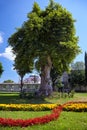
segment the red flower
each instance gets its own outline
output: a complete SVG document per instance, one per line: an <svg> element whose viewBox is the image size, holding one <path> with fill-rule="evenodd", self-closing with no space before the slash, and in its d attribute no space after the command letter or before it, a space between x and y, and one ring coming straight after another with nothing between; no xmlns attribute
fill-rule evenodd
<svg viewBox="0 0 87 130"><path fill-rule="evenodd" d="M6 118L0 118L0 125L3 126L18 126L25 127L34 125L39 124L44 124L56 119L60 116L60 114L62 111L62 106L58 106L58 107L54 109L50 115L46 115L42 117L40 117L29 119L24 120L20 119L16 119Z"/></svg>

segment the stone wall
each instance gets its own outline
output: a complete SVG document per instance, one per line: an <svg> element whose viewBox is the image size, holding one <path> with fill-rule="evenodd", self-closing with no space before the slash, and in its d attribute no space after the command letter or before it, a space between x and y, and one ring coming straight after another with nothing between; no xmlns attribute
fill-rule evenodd
<svg viewBox="0 0 87 130"><path fill-rule="evenodd" d="M20 84L14 83L0 83L0 92L20 92ZM37 90L40 86L40 84L32 84L26 83L25 85L24 83L23 89L27 89L25 90L30 91ZM80 92L87 92L87 86L76 86L75 89L75 91Z"/></svg>
<svg viewBox="0 0 87 130"><path fill-rule="evenodd" d="M16 83L0 83L0 92L20 92L20 84ZM32 84L26 83L25 85L24 83L23 89L32 90L38 89L40 85L41 84Z"/></svg>

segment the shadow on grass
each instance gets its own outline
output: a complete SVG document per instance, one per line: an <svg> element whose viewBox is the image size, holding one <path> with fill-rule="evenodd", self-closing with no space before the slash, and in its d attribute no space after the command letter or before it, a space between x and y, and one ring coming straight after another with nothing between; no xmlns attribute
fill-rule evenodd
<svg viewBox="0 0 87 130"><path fill-rule="evenodd" d="M19 93L15 93L11 92L13 93L0 93L0 104L23 104L21 103L25 104L23 103L30 104L43 104L52 103L47 101L46 102L45 98L41 97L37 97L31 98L27 99L29 98L20 98Z"/></svg>

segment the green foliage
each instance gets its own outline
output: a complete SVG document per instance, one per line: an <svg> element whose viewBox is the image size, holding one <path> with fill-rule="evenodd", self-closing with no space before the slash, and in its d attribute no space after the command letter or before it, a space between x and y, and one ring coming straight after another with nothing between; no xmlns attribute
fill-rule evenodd
<svg viewBox="0 0 87 130"><path fill-rule="evenodd" d="M51 75L53 88L54 92L56 88L55 85L56 87L56 82L58 78L59 73L57 71L54 67L52 67L50 75Z"/></svg>
<svg viewBox="0 0 87 130"><path fill-rule="evenodd" d="M0 78L4 70L3 69L2 63L0 61Z"/></svg>
<svg viewBox="0 0 87 130"><path fill-rule="evenodd" d="M71 70L72 68L70 75L70 82L73 87L75 87L77 85L82 86L80 85L85 85L85 66L84 62L75 62L77 63L72 63L71 66Z"/></svg>
<svg viewBox="0 0 87 130"><path fill-rule="evenodd" d="M62 72L68 69L69 65L71 62L80 51L78 44L77 46L78 41L78 37L76 36L74 24L75 20L73 19L72 14L60 5L56 3L52 0L50 0L50 2L48 6L43 10L40 9L39 5L35 2L33 6L32 10L29 14L28 12L28 20L25 22L24 23L20 29L16 29L18 30L8 39L9 45L11 45L13 49L13 51L16 55L15 62L15 68L19 71L23 69L25 70L23 72L25 73L32 70L34 58L38 58L37 67L40 71L41 66L46 65L47 63L47 58L49 55L51 59L54 67L58 70L57 71L61 73Z"/></svg>
<svg viewBox="0 0 87 130"><path fill-rule="evenodd" d="M72 70L70 74L70 82L73 88L74 87L77 85L84 85L85 83L85 71L83 70Z"/></svg>
<svg viewBox="0 0 87 130"><path fill-rule="evenodd" d="M57 88L59 88L63 87L62 81L59 79L57 85L56 83Z"/></svg>
<svg viewBox="0 0 87 130"><path fill-rule="evenodd" d="M6 80L2 83L14 83L14 81L9 79L7 80Z"/></svg>
<svg viewBox="0 0 87 130"><path fill-rule="evenodd" d="M85 82L87 85L87 53L85 51Z"/></svg>
<svg viewBox="0 0 87 130"><path fill-rule="evenodd" d="M85 69L85 65L84 62L80 61L79 62L73 63L71 65L71 69L74 70L84 70Z"/></svg>
<svg viewBox="0 0 87 130"><path fill-rule="evenodd" d="M31 99L35 97L35 92L21 92L20 94L20 98L26 98Z"/></svg>

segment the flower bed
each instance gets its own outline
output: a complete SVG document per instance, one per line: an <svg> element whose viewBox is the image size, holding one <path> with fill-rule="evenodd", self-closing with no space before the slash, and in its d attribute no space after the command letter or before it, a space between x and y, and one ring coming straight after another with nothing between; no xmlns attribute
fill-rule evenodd
<svg viewBox="0 0 87 130"><path fill-rule="evenodd" d="M36 111L41 110L52 110L51 114L40 117L33 118L27 119L23 120L25 119L20 119L4 118L0 118L0 126L17 126L24 127L40 124L44 124L50 122L50 121L58 119L58 116L59 118L61 112L63 111L61 110L67 111L71 111L84 112L82 111L87 112L87 102L69 102L67 103L62 105L54 104L39 104L41 105L37 104L39 105L24 104L18 105L20 104L0 104L0 109L3 110L32 110Z"/></svg>
<svg viewBox="0 0 87 130"><path fill-rule="evenodd" d="M42 117L33 118L24 120L22 119L18 119L4 118L0 118L0 126L16 126L25 127L34 125L39 124L44 124L56 119L59 117L62 110L62 106L59 106L53 110L51 114L47 115L46 115Z"/></svg>
<svg viewBox="0 0 87 130"><path fill-rule="evenodd" d="M0 104L0 110L14 111L42 111L51 110L58 106L58 104Z"/></svg>
<svg viewBox="0 0 87 130"><path fill-rule="evenodd" d="M63 105L63 110L65 111L69 111L82 112L87 112L87 102L70 102Z"/></svg>

